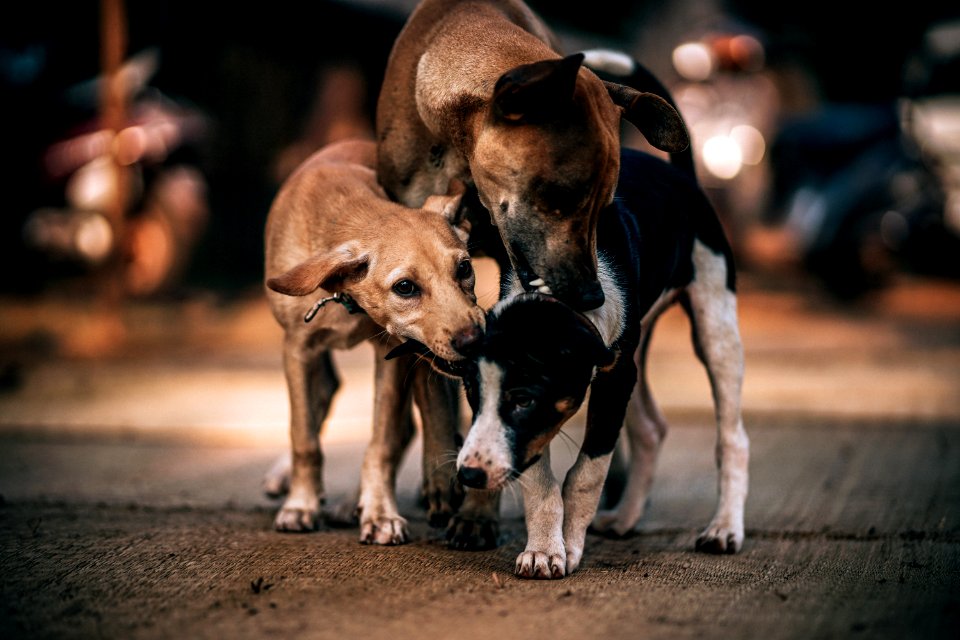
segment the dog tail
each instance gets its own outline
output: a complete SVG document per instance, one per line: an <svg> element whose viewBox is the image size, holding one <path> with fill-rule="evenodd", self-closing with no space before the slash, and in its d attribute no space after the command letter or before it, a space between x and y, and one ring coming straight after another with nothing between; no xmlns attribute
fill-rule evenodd
<svg viewBox="0 0 960 640"><path fill-rule="evenodd" d="M683 119L683 116L669 91L652 72L631 56L623 52L607 49L592 49L584 51L584 65L598 75L601 79L625 85L637 90L655 94L667 101ZM696 180L694 157L691 145L681 152L669 154L671 163Z"/></svg>

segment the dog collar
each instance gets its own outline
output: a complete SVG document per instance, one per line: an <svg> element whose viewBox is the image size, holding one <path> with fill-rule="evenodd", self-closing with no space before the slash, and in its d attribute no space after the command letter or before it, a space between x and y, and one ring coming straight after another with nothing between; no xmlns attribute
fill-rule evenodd
<svg viewBox="0 0 960 640"><path fill-rule="evenodd" d="M336 302L342 305L346 309L349 314L365 313L363 309L352 297L345 293L339 292L332 296L320 299L314 305L304 316L304 322L309 323L324 306L330 302Z"/></svg>

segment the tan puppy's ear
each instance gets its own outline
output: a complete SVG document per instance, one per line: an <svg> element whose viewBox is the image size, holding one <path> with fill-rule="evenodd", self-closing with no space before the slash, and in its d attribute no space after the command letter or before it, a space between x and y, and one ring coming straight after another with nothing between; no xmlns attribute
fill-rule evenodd
<svg viewBox="0 0 960 640"><path fill-rule="evenodd" d="M655 148L672 153L683 151L690 145L690 138L683 120L679 113L664 99L652 93L642 92L620 84L603 81L613 102L624 109L624 117L636 127Z"/></svg>
<svg viewBox="0 0 960 640"><path fill-rule="evenodd" d="M447 195L432 195L427 198L423 205L424 210L439 214L446 218L458 236L463 242L467 242L471 227L469 222L460 210L460 205L467 186L462 182L453 178L449 185Z"/></svg>
<svg viewBox="0 0 960 640"><path fill-rule="evenodd" d="M315 255L281 275L268 279L266 284L270 289L286 295L295 296L304 296L322 287L326 291L337 292L342 288L345 279L362 276L366 270L368 262L368 255L359 253L354 242L336 248L332 251Z"/></svg>

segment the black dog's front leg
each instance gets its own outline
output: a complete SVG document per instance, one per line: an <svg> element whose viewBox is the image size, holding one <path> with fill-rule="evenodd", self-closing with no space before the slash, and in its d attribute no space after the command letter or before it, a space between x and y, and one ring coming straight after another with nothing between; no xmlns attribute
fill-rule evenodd
<svg viewBox="0 0 960 640"><path fill-rule="evenodd" d="M582 558L587 529L595 516L617 438L625 416L627 404L637 380L637 369L632 357L621 356L611 370L599 372L591 386L585 437L578 458L567 474L563 488L564 521L563 532L566 554L566 573L570 574L577 569Z"/></svg>

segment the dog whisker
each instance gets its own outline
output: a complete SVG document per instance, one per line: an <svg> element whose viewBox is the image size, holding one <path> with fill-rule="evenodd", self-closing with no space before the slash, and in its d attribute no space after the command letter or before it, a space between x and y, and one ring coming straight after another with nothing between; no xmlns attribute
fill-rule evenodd
<svg viewBox="0 0 960 640"><path fill-rule="evenodd" d="M557 434L563 437L563 441L567 448L567 453L570 454L575 455L577 451L579 451L580 446L577 442L572 436L561 429Z"/></svg>

